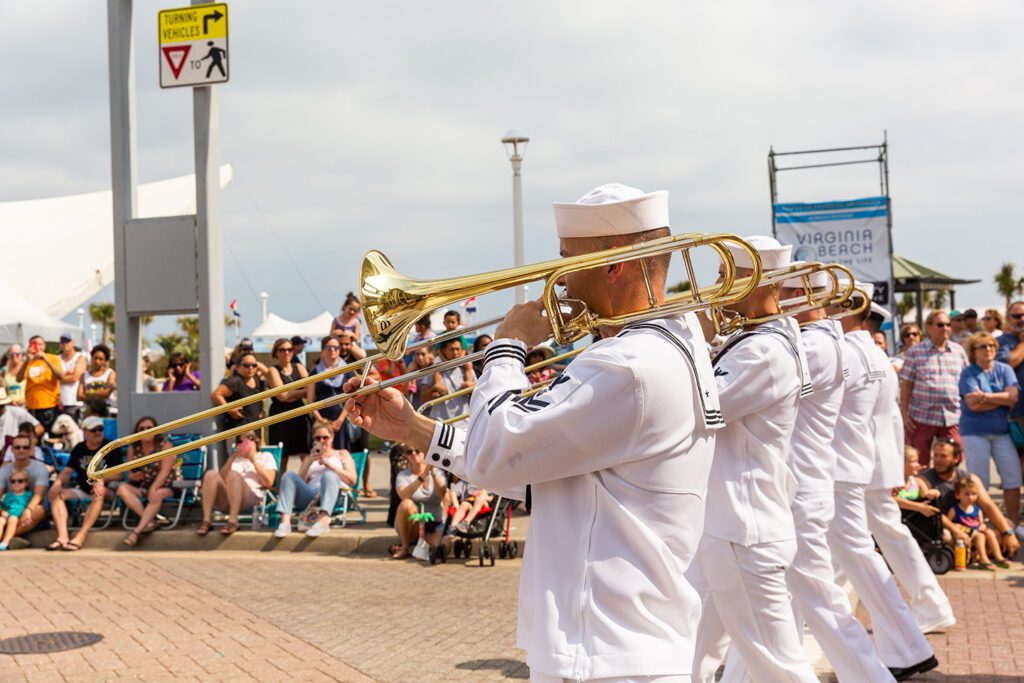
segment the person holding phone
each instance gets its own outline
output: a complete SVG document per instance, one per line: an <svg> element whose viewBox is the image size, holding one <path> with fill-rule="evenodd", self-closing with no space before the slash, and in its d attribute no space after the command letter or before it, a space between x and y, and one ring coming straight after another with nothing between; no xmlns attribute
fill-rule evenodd
<svg viewBox="0 0 1024 683"><path fill-rule="evenodd" d="M239 529L238 515L241 510L253 508L261 503L265 490L272 487L277 474L277 465L272 454L259 450L259 440L255 431L247 431L237 437L234 448L221 468L208 470L202 480L202 499L203 519L196 532L201 537L210 532L212 512L214 508L228 513L228 521L220 531L221 535L230 535Z"/></svg>
<svg viewBox="0 0 1024 683"><path fill-rule="evenodd" d="M29 340L26 362L18 372L17 381L24 384L26 406L35 418L49 431L58 415L61 383L65 376L61 360L57 355L45 353L45 339L37 334Z"/></svg>
<svg viewBox="0 0 1024 683"><path fill-rule="evenodd" d="M355 486L357 479L356 467L348 450L336 450L332 446L334 431L330 422L318 420L313 429L313 444L310 452L303 460L298 473L285 471L281 480L278 501L278 510L280 514L280 523L274 535L278 538L285 537L292 532L291 517L296 508L301 512L319 495L319 507L318 520L305 534L310 537L317 537L330 532L330 519L342 485Z"/></svg>
<svg viewBox="0 0 1024 683"><path fill-rule="evenodd" d="M169 355L168 362L167 379L163 386L163 392L176 391L198 391L201 387L200 372L192 370L190 361L184 353L176 352Z"/></svg>

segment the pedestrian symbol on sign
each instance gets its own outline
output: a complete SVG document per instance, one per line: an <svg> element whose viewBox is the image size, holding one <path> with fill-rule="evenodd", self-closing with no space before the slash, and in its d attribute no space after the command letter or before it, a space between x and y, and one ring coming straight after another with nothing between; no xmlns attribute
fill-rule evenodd
<svg viewBox="0 0 1024 683"><path fill-rule="evenodd" d="M215 46L214 41L208 41L207 45L211 48L208 53L201 61L208 59L212 60L206 72L206 78L209 79L212 72L215 67L220 71L222 76L226 77L226 72L224 68L222 60L226 55L226 50Z"/></svg>

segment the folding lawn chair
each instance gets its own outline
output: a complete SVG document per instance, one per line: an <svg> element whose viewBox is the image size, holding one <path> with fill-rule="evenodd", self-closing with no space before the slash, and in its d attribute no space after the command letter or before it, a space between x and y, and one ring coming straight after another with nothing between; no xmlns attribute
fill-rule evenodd
<svg viewBox="0 0 1024 683"><path fill-rule="evenodd" d="M347 523L347 515L350 510L358 512L362 515L362 523L366 523L367 513L358 503L358 496L361 489L364 470L368 454L367 450L351 453L357 473L357 480L354 486L350 488L342 484L338 500L332 513L332 521L338 520L344 528Z"/></svg>

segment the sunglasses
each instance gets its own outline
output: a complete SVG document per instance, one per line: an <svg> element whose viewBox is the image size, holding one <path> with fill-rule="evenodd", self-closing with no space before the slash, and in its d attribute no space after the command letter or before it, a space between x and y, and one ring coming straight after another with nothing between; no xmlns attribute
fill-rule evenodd
<svg viewBox="0 0 1024 683"><path fill-rule="evenodd" d="M15 484L21 483L23 484L27 484L28 479L19 478L21 479L12 479L11 478L10 483Z"/></svg>
<svg viewBox="0 0 1024 683"><path fill-rule="evenodd" d="M912 337L920 337L920 332L916 331L908 331L902 335L903 338Z"/></svg>
<svg viewBox="0 0 1024 683"><path fill-rule="evenodd" d="M12 445L12 449L14 450L25 451L31 450L31 446L21 445Z"/></svg>
<svg viewBox="0 0 1024 683"><path fill-rule="evenodd" d="M985 350L983 349L991 350L995 350L997 347L993 344L980 344L973 347L977 350Z"/></svg>
<svg viewBox="0 0 1024 683"><path fill-rule="evenodd" d="M986 321L989 321L995 319L991 316L984 316L982 319Z"/></svg>
<svg viewBox="0 0 1024 683"><path fill-rule="evenodd" d="M1013 313L1015 314L1010 314L1009 318L1010 317L1017 320L1024 319L1024 313Z"/></svg>
<svg viewBox="0 0 1024 683"><path fill-rule="evenodd" d="M180 368L185 366L185 364L183 363L173 363L168 367L175 368Z"/></svg>
<svg viewBox="0 0 1024 683"><path fill-rule="evenodd" d="M101 433L105 430L104 429L101 425L100 427L96 427L86 430L87 432L96 433Z"/></svg>
<svg viewBox="0 0 1024 683"><path fill-rule="evenodd" d="M243 363L239 365L241 366L239 367L248 368L255 368L259 366L255 363Z"/></svg>
<svg viewBox="0 0 1024 683"><path fill-rule="evenodd" d="M281 352L286 352L290 353L293 352L293 347L280 347L278 350L279 354Z"/></svg>
<svg viewBox="0 0 1024 683"><path fill-rule="evenodd" d="M136 431L136 433L144 431L155 428L155 424L145 425L139 425ZM97 431L102 430L102 428L95 428L90 431Z"/></svg>
<svg viewBox="0 0 1024 683"><path fill-rule="evenodd" d="M320 436L314 436L313 439L315 441L327 441L331 439L331 436L322 435Z"/></svg>
<svg viewBox="0 0 1024 683"><path fill-rule="evenodd" d="M340 345L333 344L329 344L324 347L325 350L331 350L336 351L340 350Z"/></svg>
<svg viewBox="0 0 1024 683"><path fill-rule="evenodd" d="M951 323L945 322L939 322L935 323L931 323L932 326L940 328L944 328L951 327Z"/></svg>

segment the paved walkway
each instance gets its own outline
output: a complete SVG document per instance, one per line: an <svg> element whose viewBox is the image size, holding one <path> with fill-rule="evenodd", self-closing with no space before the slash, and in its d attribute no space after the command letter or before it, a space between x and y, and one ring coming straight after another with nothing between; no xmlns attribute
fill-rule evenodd
<svg viewBox="0 0 1024 683"><path fill-rule="evenodd" d="M101 633L103 641L81 649L42 655L0 655L0 681L162 681L167 680L260 681L503 681L529 678L522 653L514 647L516 590L521 562L499 560L495 567L480 568L474 561L428 567L419 563L288 554L179 552L132 554L95 550L69 554L29 550L0 556L0 639L53 630ZM941 578L961 622L947 633L929 636L942 663L938 671L914 681L1024 683L1024 570L990 575L970 571Z"/></svg>

